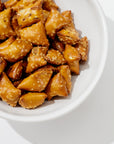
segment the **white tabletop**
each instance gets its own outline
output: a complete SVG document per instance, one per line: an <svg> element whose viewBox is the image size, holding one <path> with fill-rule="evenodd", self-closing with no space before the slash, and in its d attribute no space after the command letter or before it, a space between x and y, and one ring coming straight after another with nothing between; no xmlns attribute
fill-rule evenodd
<svg viewBox="0 0 114 144"><path fill-rule="evenodd" d="M98 85L97 86L86 101L77 109L73 111L73 112L66 116L49 122L37 123L30 124L28 123L19 123L0 119L0 144L114 144L114 63L114 27L114 0L99 0L104 10L106 16L107 24L108 22L109 38L109 50L108 57L105 69L103 74Z"/></svg>

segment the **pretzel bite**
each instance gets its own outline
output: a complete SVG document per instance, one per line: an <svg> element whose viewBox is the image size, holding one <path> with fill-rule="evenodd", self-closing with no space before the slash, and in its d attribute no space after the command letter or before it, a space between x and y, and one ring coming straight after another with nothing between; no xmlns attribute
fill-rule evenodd
<svg viewBox="0 0 114 144"><path fill-rule="evenodd" d="M3 72L0 78L0 96L2 99L2 100L6 102L10 105L14 107L16 106L18 101L21 94L21 90L18 89L14 87L10 80L8 78L6 74L4 73Z"/></svg>
<svg viewBox="0 0 114 144"><path fill-rule="evenodd" d="M63 29L58 32L57 33L59 40L63 42L65 44L75 45L79 40L79 33L76 31L75 26L73 22L73 20L72 16L71 11L66 11L61 15L63 15L68 23Z"/></svg>
<svg viewBox="0 0 114 144"><path fill-rule="evenodd" d="M62 53L64 50L64 44L59 41L55 39L52 43L52 47L56 50L57 50Z"/></svg>
<svg viewBox="0 0 114 144"><path fill-rule="evenodd" d="M65 44L75 45L79 39L79 35L78 32L77 32L72 28L66 28L68 29L63 29L57 33L59 40Z"/></svg>
<svg viewBox="0 0 114 144"><path fill-rule="evenodd" d="M35 23L41 21L39 20L43 20L43 10L37 6L31 5L24 8L25 9L20 9L17 13L17 19L19 26L19 27L23 28L27 26L29 26Z"/></svg>
<svg viewBox="0 0 114 144"><path fill-rule="evenodd" d="M0 50L0 56L1 56L5 57L3 58L10 62L15 62L21 59L25 56L26 56L28 52L32 49L32 44L30 42L23 40L22 40L18 38L12 43L12 44L5 48Z"/></svg>
<svg viewBox="0 0 114 144"><path fill-rule="evenodd" d="M42 66L43 66L47 64L47 62L44 58L44 57L46 53L45 51L47 51L47 48L45 47L34 47L31 52L27 59L28 62L26 70L26 73L30 73L35 70Z"/></svg>
<svg viewBox="0 0 114 144"><path fill-rule="evenodd" d="M23 68L23 61L20 61L11 66L10 67L7 72L8 77L12 80L14 81L15 80L20 80L21 76L22 76Z"/></svg>
<svg viewBox="0 0 114 144"><path fill-rule="evenodd" d="M48 39L47 39L44 26L42 22L41 21L37 23L32 25L32 26L24 28L25 29L20 30L20 35L23 40L27 40L32 43L36 45L44 46L48 47L49 45Z"/></svg>
<svg viewBox="0 0 114 144"><path fill-rule="evenodd" d="M7 63L2 56L1 58L0 56L0 76L2 72L3 72L7 65Z"/></svg>
<svg viewBox="0 0 114 144"><path fill-rule="evenodd" d="M43 104L45 100L47 97L48 96L44 93L30 93L30 92L26 94L21 97L19 101L19 104L23 107L27 109L33 109Z"/></svg>
<svg viewBox="0 0 114 144"><path fill-rule="evenodd" d="M52 49L48 51L48 53L45 58L46 59L48 63L52 64L57 65L65 64L66 62L66 60L65 60L63 55L57 50Z"/></svg>
<svg viewBox="0 0 114 144"><path fill-rule="evenodd" d="M65 79L63 77L61 74L62 73L59 73L55 75L51 80L48 85L46 89L46 92L48 96L48 100L50 100L55 96L68 96L68 93Z"/></svg>
<svg viewBox="0 0 114 144"><path fill-rule="evenodd" d="M35 4L39 7L42 7L43 1L44 0L20 0L20 1L16 3L17 4L12 7L15 11L19 11L17 10L22 9L25 7L29 5Z"/></svg>
<svg viewBox="0 0 114 144"><path fill-rule="evenodd" d="M50 11L52 9L58 9L59 8L53 0L44 0L43 5L43 9Z"/></svg>
<svg viewBox="0 0 114 144"><path fill-rule="evenodd" d="M16 5L16 3L20 0L9 0L4 3L4 4L6 8L10 8L15 5Z"/></svg>
<svg viewBox="0 0 114 144"><path fill-rule="evenodd" d="M6 39L6 38L11 36L15 34L14 33L12 29L10 21L11 17L11 14L12 10L11 9L7 9L1 12L0 13L0 40L2 40Z"/></svg>
<svg viewBox="0 0 114 144"><path fill-rule="evenodd" d="M77 49L69 45L66 45L64 53L64 57L69 65L71 72L76 73L74 74L79 74L79 64L78 66L81 57L80 56L80 55Z"/></svg>
<svg viewBox="0 0 114 144"><path fill-rule="evenodd" d="M82 40L81 38L79 42L76 46L76 47L81 56L81 60L83 61L87 61L88 59L88 41L87 37L83 37Z"/></svg>
<svg viewBox="0 0 114 144"><path fill-rule="evenodd" d="M64 11L61 13L64 18L65 18L67 22L67 26L66 24L65 28L70 27L75 28L73 17L71 10L66 10L68 11Z"/></svg>
<svg viewBox="0 0 114 144"><path fill-rule="evenodd" d="M52 69L48 68L42 68L38 70L26 78L19 84L18 88L24 90L31 91L35 92L34 91L40 92L44 90L45 90L46 87L49 81L50 80L53 73Z"/></svg>
<svg viewBox="0 0 114 144"><path fill-rule="evenodd" d="M16 39L12 36L7 39L7 40L0 44L0 50L3 49L7 48L8 46L12 44L15 40Z"/></svg>
<svg viewBox="0 0 114 144"><path fill-rule="evenodd" d="M70 45L66 45L65 47L64 56L67 62L72 62L76 60L80 60L80 55L77 49L74 47Z"/></svg>
<svg viewBox="0 0 114 144"><path fill-rule="evenodd" d="M63 65L59 67L58 68L59 72L60 72L64 79L65 79L68 92L69 94L71 91L72 85L71 78L71 74L70 69L68 65Z"/></svg>
<svg viewBox="0 0 114 144"><path fill-rule="evenodd" d="M47 35L49 35L49 37L54 38L55 35L58 30L59 30L66 25L67 22L66 22L65 18L61 15L59 11L55 9L52 9L47 20L45 24L45 28L46 28Z"/></svg>

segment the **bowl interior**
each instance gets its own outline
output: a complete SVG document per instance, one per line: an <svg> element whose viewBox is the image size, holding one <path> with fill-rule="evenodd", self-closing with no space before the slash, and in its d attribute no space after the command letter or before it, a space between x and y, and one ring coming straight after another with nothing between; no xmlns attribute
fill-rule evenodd
<svg viewBox="0 0 114 144"><path fill-rule="evenodd" d="M76 106L87 97L87 94L93 89L92 85L93 86L97 80L98 76L102 70L103 69L103 65L105 58L106 52L105 48L106 42L106 37L103 19L102 18L102 14L99 7L98 6L96 1L94 0L93 1L89 0L60 0L59 1L55 0L56 2L62 10L62 11L67 10L72 10L72 11L74 15L74 19L77 30L79 30L82 37L87 36L89 40L89 48L90 46L89 55L89 61L83 65L81 65L81 72L79 76L73 76L72 79L73 86L71 95L69 97L65 98L54 99L53 101L47 102L42 106L36 109L32 110L27 110L20 107L13 108L9 106L5 103L1 101L0 102L0 115L6 118L13 119L13 120L32 121L38 121L50 119L65 113L71 109Z"/></svg>

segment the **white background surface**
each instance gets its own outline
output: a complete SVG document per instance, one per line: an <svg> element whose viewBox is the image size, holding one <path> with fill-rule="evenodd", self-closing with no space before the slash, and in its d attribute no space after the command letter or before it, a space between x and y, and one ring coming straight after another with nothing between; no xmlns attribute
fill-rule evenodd
<svg viewBox="0 0 114 144"><path fill-rule="evenodd" d="M19 123L11 121L7 121L2 119L0 119L0 144L55 144L114 144L114 0L99 0L103 9L104 10L108 26L109 36L109 48L108 57L104 72L101 78L99 83L89 97L79 108L75 110L71 113L63 118L63 117L49 122L37 123L32 124L28 123Z"/></svg>

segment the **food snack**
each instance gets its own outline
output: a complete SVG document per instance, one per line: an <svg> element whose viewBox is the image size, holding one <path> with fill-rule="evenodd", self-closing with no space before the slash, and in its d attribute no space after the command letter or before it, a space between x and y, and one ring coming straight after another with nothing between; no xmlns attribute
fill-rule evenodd
<svg viewBox="0 0 114 144"><path fill-rule="evenodd" d="M25 108L32 109L37 107L43 104L45 100L47 97L48 96L44 93L28 93L26 94L21 96L20 101L19 99L19 104L23 107Z"/></svg>
<svg viewBox="0 0 114 144"><path fill-rule="evenodd" d="M56 4L54 0L9 0L4 3L0 2L0 98L8 104L14 107L18 104L22 107L28 109L33 109L38 107L48 100L52 100L56 96L62 97L66 97L70 94L72 89L72 85L71 78L72 74L79 75L80 73L80 67L81 61L86 62L88 59L88 54L89 48L88 39L86 36L82 38L77 30L76 30L72 13L70 10L65 11L61 12L59 7Z"/></svg>
<svg viewBox="0 0 114 144"><path fill-rule="evenodd" d="M46 59L48 63L55 65L61 65L66 63L66 61L61 53L57 50L51 49L53 50L49 50L45 58Z"/></svg>
<svg viewBox="0 0 114 144"><path fill-rule="evenodd" d="M19 84L18 88L23 90L36 92L40 92L44 90L45 90L46 87L50 80L53 73L53 71L49 68L43 68L39 69L35 72L26 78Z"/></svg>
<svg viewBox="0 0 114 144"><path fill-rule="evenodd" d="M75 45L78 41L79 39L79 33L76 31L75 26L73 20L71 11L66 11L62 13L62 14L68 23L68 25L64 26L64 28L57 33L59 40L65 44Z"/></svg>
<svg viewBox="0 0 114 144"><path fill-rule="evenodd" d="M58 10L54 9L52 9L50 13L48 18L47 19L47 20L45 24L46 31L48 36L52 38L54 38L56 34L56 32L66 25L67 23L66 18L65 20L64 15L63 17L61 13L60 15L60 12Z"/></svg>
<svg viewBox="0 0 114 144"><path fill-rule="evenodd" d="M1 97L3 101L7 102L9 104L14 107L15 106L16 106L20 96L21 96L21 90L18 89L14 87L10 80L8 78L6 74L4 73L3 72L0 78L0 97Z"/></svg>
<svg viewBox="0 0 114 144"><path fill-rule="evenodd" d="M14 33L14 32L11 26L10 20L11 18L12 10L11 9L7 9L1 12L0 13L0 40L3 40L15 34Z"/></svg>
<svg viewBox="0 0 114 144"><path fill-rule="evenodd" d="M68 96L68 92L66 82L62 75L60 74L62 73L59 73L55 75L51 80L48 86L47 87L46 92L48 96L48 100L50 100L55 96Z"/></svg>
<svg viewBox="0 0 114 144"><path fill-rule="evenodd" d="M39 7L35 5L31 5L24 8L25 9L20 9L17 13L17 19L19 26L19 27L23 28L31 25L42 20L43 20L43 10Z"/></svg>
<svg viewBox="0 0 114 144"><path fill-rule="evenodd" d="M42 7L43 0L19 0L13 7L12 5L12 9L16 11L20 10L21 9L25 9L23 8L32 4L36 3L36 5L40 7L41 6Z"/></svg>
<svg viewBox="0 0 114 144"><path fill-rule="evenodd" d="M82 40L81 38L79 42L76 46L76 47L81 56L81 60L83 61L87 61L88 59L88 41L87 37L83 37Z"/></svg>
<svg viewBox="0 0 114 144"><path fill-rule="evenodd" d="M71 91L72 86L71 79L71 73L70 69L68 65L62 65L58 67L58 69L60 73L63 77L65 79L68 92L69 94Z"/></svg>
<svg viewBox="0 0 114 144"><path fill-rule="evenodd" d="M35 45L47 46L48 48L49 44L48 39L47 39L45 31L45 28L42 22L41 21L37 23L32 25L32 26L24 28L21 30L20 29L20 33L21 39L26 40L27 40Z"/></svg>
<svg viewBox="0 0 114 144"><path fill-rule="evenodd" d="M46 54L47 50L47 47L42 47L38 46L40 47L34 47L31 52L27 59L28 63L26 69L26 73L30 73L42 66L44 66L48 63L47 62L44 58Z"/></svg>
<svg viewBox="0 0 114 144"><path fill-rule="evenodd" d="M21 59L29 53L29 52L32 48L32 44L28 41L17 38L14 42L7 47L3 49L0 50L0 56L1 56L5 57L3 58L10 62L15 62Z"/></svg>

